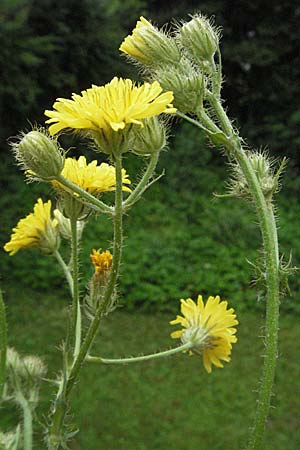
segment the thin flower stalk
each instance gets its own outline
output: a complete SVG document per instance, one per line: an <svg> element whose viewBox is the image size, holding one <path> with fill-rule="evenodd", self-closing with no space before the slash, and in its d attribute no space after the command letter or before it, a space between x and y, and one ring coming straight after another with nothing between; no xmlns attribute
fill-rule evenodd
<svg viewBox="0 0 300 450"><path fill-rule="evenodd" d="M18 390L16 394L16 401L18 402L22 409L23 415L23 450L32 450L33 446L33 436L32 419L32 415L28 400L26 399L21 391L22 390Z"/></svg>
<svg viewBox="0 0 300 450"><path fill-rule="evenodd" d="M0 291L0 402L2 397L4 387L6 371L6 362L7 342L7 326L5 309L5 305L4 303L1 288Z"/></svg>
<svg viewBox="0 0 300 450"><path fill-rule="evenodd" d="M57 251L53 253L58 263L62 269L69 287L71 295L72 295L73 298L73 278L71 273L67 265L59 252L60 251Z"/></svg>
<svg viewBox="0 0 300 450"><path fill-rule="evenodd" d="M140 181L132 192L124 202L123 207L125 211L127 210L137 202L148 187L149 186L149 182L154 173L159 157L159 152L155 152L150 156L150 160L141 180Z"/></svg>
<svg viewBox="0 0 300 450"><path fill-rule="evenodd" d="M76 215L74 215L70 218L71 228L71 232L72 240L71 238L72 261L73 288L72 319L72 326L71 333L74 337L74 350L73 357L75 360L78 355L80 349L81 339L81 312L79 294L79 281L78 246L77 219Z"/></svg>
<svg viewBox="0 0 300 450"><path fill-rule="evenodd" d="M73 193L78 194L78 198L76 195L76 199L84 203L88 203L91 208L95 209L100 212L112 214L113 208L105 204L105 203L98 199L94 196L86 191L65 178L61 175L59 175L54 179L69 189L70 192L75 192Z"/></svg>
<svg viewBox="0 0 300 450"><path fill-rule="evenodd" d="M110 365L111 364L115 365L122 364L127 364L139 362L143 362L155 359L159 359L159 358L171 356L178 353L181 353L190 349L194 346L193 342L188 342L177 347L164 351L146 355L136 357L122 358L111 359L88 355L85 360L90 363L98 363Z"/></svg>

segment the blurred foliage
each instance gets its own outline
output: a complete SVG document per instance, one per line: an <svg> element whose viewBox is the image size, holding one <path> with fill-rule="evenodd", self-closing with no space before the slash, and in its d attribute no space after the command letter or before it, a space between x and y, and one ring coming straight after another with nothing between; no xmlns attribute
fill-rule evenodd
<svg viewBox="0 0 300 450"><path fill-rule="evenodd" d="M170 2L154 0L43 0L2 0L0 7L0 74L0 110L2 119L0 137L5 139L34 123L44 123L43 110L51 106L56 97L65 97L88 87L91 83L100 84L109 81L113 75L138 77L136 70L119 55L118 47L123 38L132 30L141 13L161 26L172 18L188 20L188 14L200 10L209 16L214 15L217 25L223 27L224 95L232 117L236 117L243 134L255 146L268 145L276 155L289 155L291 169L285 177L285 191L279 196L280 230L283 250L287 258L292 247L297 259L300 236L296 226L299 209L296 199L299 195L300 183L296 167L299 162L299 132L300 112L298 103L300 66L299 61L300 31L298 25L300 9L297 1L282 2L274 0L267 8L263 1L208 0L204 1L184 0ZM240 201L213 199L212 192L224 192L223 182L226 178L223 159L205 145L198 131L190 126L176 124L171 132L177 136L170 145L170 150L162 155L160 169L166 168L166 175L146 195L125 220L126 236L123 271L120 288L124 302L129 308L138 305L146 309L173 309L179 297L194 296L199 292L218 294L248 306L256 305L255 290L249 291L252 270L245 260L255 261L259 243L254 214ZM1 219L0 224L1 246L7 241L12 227L31 210L38 195L48 198L49 188L41 184L28 187L13 165L5 142L0 149L5 156L0 167L0 177L4 194L0 197ZM38 252L28 250L10 258L1 251L3 285L16 284L15 275L20 286L48 290L61 286L61 274L49 258L41 257ZM107 247L112 237L106 221L101 217L88 225L82 251L83 261L82 274L90 274L89 253L92 248ZM133 156L124 161L133 180L141 170L141 166ZM299 311L300 305L294 300L286 300L286 308ZM69 136L62 136L66 148L76 144ZM291 288L299 290L299 277L295 277Z"/></svg>
<svg viewBox="0 0 300 450"><path fill-rule="evenodd" d="M99 0L84 0L79 2L75 0L46 0L42 2L35 0L3 0L0 7L0 38L1 42L0 61L0 71L2 75L0 91L1 116L4 120L1 125L2 137L6 137L29 125L28 120L32 123L45 121L42 115L45 108L51 106L55 97L68 96L72 93L89 87L91 83L100 84L109 81L113 74L120 75L131 70L130 66L125 64L119 56L118 44L127 32L126 25L131 14L135 17L142 12L144 1L140 0Z"/></svg>
<svg viewBox="0 0 300 450"><path fill-rule="evenodd" d="M294 159L294 166L299 163L299 138L300 112L298 99L300 94L299 80L300 76L300 34L299 25L300 9L298 0L281 1L275 0L266 7L263 0L254 1L248 0L176 0L171 2L159 0L84 0L79 2L75 0L2 0L0 7L0 37L1 41L0 62L1 81L0 86L0 98L2 123L1 137L5 138L32 123L43 121L42 112L52 104L55 98L85 89L92 83L99 84L109 81L113 75L138 77L136 71L119 56L118 48L121 41L133 28L138 17L143 14L151 18L160 26L174 18L187 20L189 13L200 11L209 16L214 15L216 24L223 28L222 48L225 80L224 95L230 110L230 115L237 118L237 123L251 144L258 146L268 146L279 155L286 155Z"/></svg>

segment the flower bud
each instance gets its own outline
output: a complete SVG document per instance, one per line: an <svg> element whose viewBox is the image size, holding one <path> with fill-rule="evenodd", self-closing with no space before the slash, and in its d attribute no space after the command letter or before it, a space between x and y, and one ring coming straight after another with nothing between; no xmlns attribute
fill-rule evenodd
<svg viewBox="0 0 300 450"><path fill-rule="evenodd" d="M34 355L28 355L23 358L23 366L24 368L23 373L25 377L29 375L30 377L35 378L42 378L46 373L46 367L43 362L40 358Z"/></svg>
<svg viewBox="0 0 300 450"><path fill-rule="evenodd" d="M264 195L267 199L271 199L274 193L278 191L279 187L279 178L286 165L286 160L284 159L278 169L274 171L274 161L269 159L265 153L257 152L249 153L248 158L253 170L255 173ZM230 193L237 196L244 197L251 197L251 193L247 181L238 164L233 166L233 178L230 184Z"/></svg>
<svg viewBox="0 0 300 450"><path fill-rule="evenodd" d="M21 440L21 435L19 425L15 430L15 431L4 432L0 431L0 449L3 450L11 450L19 448Z"/></svg>
<svg viewBox="0 0 300 450"><path fill-rule="evenodd" d="M60 238L56 224L56 220L54 218L52 221L48 222L45 228L43 236L40 237L39 245L38 246L42 252L43 253L47 255L51 255L57 251L60 245Z"/></svg>
<svg viewBox="0 0 300 450"><path fill-rule="evenodd" d="M135 129L135 138L134 143L132 147L132 152L138 155L146 156L160 151L160 150L167 145L166 128L163 123L159 120L157 116L152 117L144 120L144 124L143 128Z"/></svg>
<svg viewBox="0 0 300 450"><path fill-rule="evenodd" d="M71 240L72 236L71 229L71 224L70 219L65 217L59 209L54 209L53 214L57 222L57 227L59 232L63 238L67 240ZM80 240L83 230L85 223L84 221L77 220L77 236L79 240Z"/></svg>
<svg viewBox="0 0 300 450"><path fill-rule="evenodd" d="M49 179L57 177L62 171L64 164L64 155L56 140L51 138L46 132L33 130L23 136L18 143L13 144L13 148L17 160L25 171L26 170L29 177L34 178Z"/></svg>
<svg viewBox="0 0 300 450"><path fill-rule="evenodd" d="M103 304L104 299L106 290L106 286L109 279L113 257L109 250L101 253L101 248L97 250L93 249L92 254L90 255L95 271L88 284L88 294L85 299L85 309L87 316L91 319L93 318L97 310L102 307L102 314L107 314L114 309L115 302L117 297L115 290L112 295L109 303L103 308Z"/></svg>
<svg viewBox="0 0 300 450"><path fill-rule="evenodd" d="M155 73L155 77L163 88L165 90L169 90L173 91L174 98L173 103L178 110L184 113L195 113L202 105L204 86L204 78L201 72L197 71L188 60L184 59L179 65L173 66L166 66L158 69Z"/></svg>
<svg viewBox="0 0 300 450"><path fill-rule="evenodd" d="M199 14L192 17L190 21L185 23L180 29L178 35L178 40L188 53L197 61L210 61L216 52L218 48L220 35L220 31L212 26L211 22L206 17Z"/></svg>
<svg viewBox="0 0 300 450"><path fill-rule="evenodd" d="M89 133L96 145L95 144L94 150L100 152L110 155L124 153L129 151L132 143L132 139L131 130L132 126L128 126L125 130L114 131L113 129L102 129L100 128L96 131L91 130Z"/></svg>
<svg viewBox="0 0 300 450"><path fill-rule="evenodd" d="M17 372L19 371L22 364L21 359L17 351L12 347L8 347L7 349L6 360L7 366L12 368L13 370Z"/></svg>
<svg viewBox="0 0 300 450"><path fill-rule="evenodd" d="M162 64L168 64L180 61L181 55L180 50L177 46L176 41L163 32L159 30L155 27L143 17L141 17L131 35L126 37L120 46L120 50L129 56L134 60L146 66L158 66Z"/></svg>

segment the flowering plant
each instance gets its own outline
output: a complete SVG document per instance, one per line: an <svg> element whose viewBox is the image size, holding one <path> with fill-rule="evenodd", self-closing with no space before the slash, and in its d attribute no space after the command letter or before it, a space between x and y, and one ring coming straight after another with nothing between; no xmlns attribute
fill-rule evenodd
<svg viewBox="0 0 300 450"><path fill-rule="evenodd" d="M255 422L249 443L249 449L261 448L275 371L281 278L284 271L284 280L292 270L279 256L274 207L274 197L279 188L279 179L286 160L275 170L265 153L246 151L243 141L224 110L221 98L222 68L219 44L220 32L208 19L199 14L182 24L171 34L157 28L142 16L131 35L126 37L119 49L140 66L147 81L139 86L129 79L115 78L104 86L93 86L70 99L60 98L54 104L52 110L45 111L50 130L36 129L22 136L13 146L14 153L28 179L46 182L55 190L57 199L56 209L51 213L51 201L44 202L39 197L32 213L19 221L4 249L12 255L28 247L36 247L46 254L54 257L62 269L70 290L70 307L68 319L68 330L63 347L63 367L57 383L57 391L46 421L46 446L51 450L68 448L67 443L73 434L66 418L74 386L79 382L83 364L119 364L139 362L183 352L202 357L204 367L209 374L213 367L220 368L231 359L232 345L237 341L236 314L218 295L209 297L205 303L199 294L196 304L191 298L181 300L181 314L171 324L183 327L172 332L171 337L181 341L177 347L152 354L127 358L111 359L91 355L93 343L102 320L116 308L118 297L117 286L123 248L123 217L135 204L155 181L154 175L160 152L167 144L168 127L165 118L178 117L199 128L212 143L223 150L231 165L232 178L228 195L242 197L251 201L255 207L262 236L265 259L260 270L264 275L267 302L266 337L266 356ZM1 296L0 307L0 398L14 398L21 407L25 421L6 437L6 448L31 450L33 445L33 413L38 400L38 389L46 370L40 358L29 356L22 359L14 349L7 349L7 337L4 304ZM79 287L79 247L85 225L96 213L109 215L112 219L114 238L111 252L93 249L91 255L95 271L88 284L86 297L81 298ZM59 135L67 130L89 139L94 151L104 153L109 159L109 163L87 162L85 157L67 158L59 143ZM140 181L130 179L123 165L123 154L130 151L148 162ZM70 244L70 264L66 263L59 250L63 238ZM82 328L82 313L87 315L90 324L85 334ZM105 192L114 192L114 202L111 206L106 200Z"/></svg>

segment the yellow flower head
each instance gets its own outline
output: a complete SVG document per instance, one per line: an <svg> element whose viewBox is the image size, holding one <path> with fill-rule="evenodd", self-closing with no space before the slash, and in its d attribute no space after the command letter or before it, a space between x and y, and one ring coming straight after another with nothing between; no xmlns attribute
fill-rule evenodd
<svg viewBox="0 0 300 450"><path fill-rule="evenodd" d="M162 89L158 82L148 83L141 85L137 85L129 79L124 79L115 77L111 82L103 86L94 86L80 93L82 95L73 94L71 99L60 98L55 102L51 111L46 110L45 115L50 118L45 122L50 124L49 131L52 136L64 129L86 130L94 132L102 130L110 135L111 131L117 132L124 129L129 124L135 124L143 127L143 119L164 113L173 113L177 110L172 107L173 93L169 92L162 93Z"/></svg>
<svg viewBox="0 0 300 450"><path fill-rule="evenodd" d="M114 191L116 185L115 168L107 163L101 163L99 166L97 161L95 160L87 164L85 156L80 156L78 160L71 158L66 158L63 170L62 171L62 176L73 183L92 194L97 194L109 191ZM131 184L125 169L122 170L123 191L130 192L131 190L126 185ZM51 182L55 188L61 190L65 190L65 187L55 180Z"/></svg>
<svg viewBox="0 0 300 450"><path fill-rule="evenodd" d="M57 220L51 218L51 201L44 203L40 197L34 207L33 213L31 213L19 221L17 225L13 230L10 241L4 245L4 250L13 255L21 249L29 247L40 247L44 252L51 253L56 249L58 244L58 234L56 229L57 225Z"/></svg>
<svg viewBox="0 0 300 450"><path fill-rule="evenodd" d="M239 324L232 308L227 309L227 301L221 301L219 296L214 297L210 296L205 304L203 303L202 296L199 294L197 304L191 299L181 300L181 312L183 316L179 316L174 320L170 322L173 325L178 324L182 325L183 329L175 331L171 334L171 338L180 338L183 343L191 342L194 344L191 353L202 354L204 367L210 373L214 364L217 367L223 367L222 361L229 362L232 347L232 343L237 342L235 325Z"/></svg>
<svg viewBox="0 0 300 450"><path fill-rule="evenodd" d="M180 61L181 55L180 49L178 47L175 40L169 36L163 31L158 29L143 17L140 17L140 19L137 23L135 28L132 32L132 34L126 37L118 49L134 60L147 66L153 66L155 67L164 64L173 64Z"/></svg>
<svg viewBox="0 0 300 450"><path fill-rule="evenodd" d="M112 255L109 250L104 251L106 252L101 252L101 248L97 249L99 250L92 249L92 253L90 256L95 268L95 272L96 276L99 275L107 274L111 267L112 261Z"/></svg>

